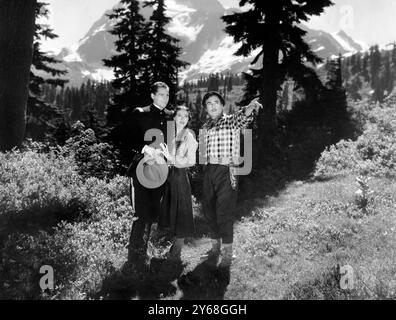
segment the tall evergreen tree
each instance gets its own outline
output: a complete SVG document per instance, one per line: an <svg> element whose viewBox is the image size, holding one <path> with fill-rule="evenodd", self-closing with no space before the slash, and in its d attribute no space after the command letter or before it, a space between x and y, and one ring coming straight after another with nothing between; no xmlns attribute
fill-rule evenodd
<svg viewBox="0 0 396 320"><path fill-rule="evenodd" d="M149 20L149 24L150 32L146 33L145 42L150 51L148 54L147 70L146 75L148 76L146 80L149 83L153 83L157 81L162 81L168 84L170 88L170 103L175 102L174 100L178 85L178 71L189 64L178 59L183 50L179 45L179 40L169 35L166 30L166 27L171 20L166 14L166 9L165 0L151 0L145 2L144 6L154 7L153 12Z"/></svg>
<svg viewBox="0 0 396 320"><path fill-rule="evenodd" d="M330 69L322 99L324 108L323 118L328 125L333 129L333 135L336 140L344 136L345 132L344 131L346 122L348 119L346 95L346 91L343 86L342 71L342 57L340 54L337 59L332 60L330 64Z"/></svg>
<svg viewBox="0 0 396 320"><path fill-rule="evenodd" d="M382 80L380 76L381 66L382 63L381 58L381 53L380 53L378 45L377 45L370 47L370 70L371 86L374 90L373 99L375 101L381 101L383 97L383 91Z"/></svg>
<svg viewBox="0 0 396 320"><path fill-rule="evenodd" d="M395 77L395 81L396 79L396 42L394 42L393 44L392 55L391 53L391 58L393 73Z"/></svg>
<svg viewBox="0 0 396 320"><path fill-rule="evenodd" d="M393 90L394 84L394 76L391 69L391 57L388 51L385 54L384 60L385 59L384 65L383 82L383 88L386 92L388 95Z"/></svg>
<svg viewBox="0 0 396 320"><path fill-rule="evenodd" d="M251 9L246 11L221 17L227 23L226 32L234 37L235 41L242 44L235 55L249 56L253 50L260 49L251 64L255 65L261 58L262 66L258 69L252 69L244 75L247 82L245 89L245 99L250 99L259 93L265 107L260 111L258 120L259 138L263 145L270 144L275 131L277 93L286 76L290 76L301 84L307 84L305 79L309 78L313 81L319 82L314 70L308 66L306 62L315 64L321 61L304 40L305 30L301 29L300 22L309 20L311 15L319 15L323 12L324 8L333 4L331 0L241 0L238 5L242 6L249 4Z"/></svg>
<svg viewBox="0 0 396 320"><path fill-rule="evenodd" d="M114 28L109 32L116 36L115 46L118 54L114 55L109 59L104 59L105 66L113 68L115 77L111 84L115 90L111 103L108 107L107 112L107 119L110 125L117 126L125 116L125 112L129 111L134 108L141 106L145 98L144 93L149 85L144 80L144 72L147 58L144 56L148 54L147 46L144 40L146 35L149 31L148 26L140 12L138 0L121 0L121 6L115 9L108 15L109 19L115 21ZM132 101L134 105L130 105Z"/></svg>
<svg viewBox="0 0 396 320"><path fill-rule="evenodd" d="M233 80L234 82L233 76L231 73L227 79L227 91L230 92L233 90Z"/></svg>
<svg viewBox="0 0 396 320"><path fill-rule="evenodd" d="M37 2L36 0L27 0L23 1L15 0L0 0L0 109L0 151L5 151L21 145L25 134L26 118L26 111L28 95L29 73L32 61L33 51L33 41L35 26L35 13Z"/></svg>
<svg viewBox="0 0 396 320"><path fill-rule="evenodd" d="M356 60L356 69L357 73L360 73L362 68L362 55L359 51L356 55L357 55Z"/></svg>
<svg viewBox="0 0 396 320"><path fill-rule="evenodd" d="M57 120L61 115L61 113L54 104L48 103L44 101L43 85L48 85L56 88L58 86L63 87L67 80L58 77L68 72L51 66L61 61L47 54L41 50L41 41L44 39L54 39L58 37L48 25L36 23L35 28L33 48L32 68L30 72L29 93L27 108L27 119L25 136L37 140L41 140L53 129ZM49 11L47 7L49 3L38 2L36 6L36 21L42 17L48 18ZM45 79L39 72L44 72L47 76Z"/></svg>
<svg viewBox="0 0 396 320"><path fill-rule="evenodd" d="M359 92L362 86L362 85L359 75L352 80L350 85L348 89L348 93L353 100L361 100L362 97L361 96Z"/></svg>
<svg viewBox="0 0 396 320"><path fill-rule="evenodd" d="M362 63L362 74L364 78L364 81L368 82L370 81L369 64L370 56L368 52L367 51L364 55Z"/></svg>

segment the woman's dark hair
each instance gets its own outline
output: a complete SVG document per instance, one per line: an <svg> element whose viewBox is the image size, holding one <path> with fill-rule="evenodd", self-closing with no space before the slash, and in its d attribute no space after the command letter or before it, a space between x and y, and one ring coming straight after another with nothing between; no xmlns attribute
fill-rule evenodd
<svg viewBox="0 0 396 320"><path fill-rule="evenodd" d="M191 129L188 129L190 121L192 116L188 107L183 104L179 105L177 105L174 111L173 118L175 118L177 114L178 111L186 111L188 114L189 119L185 127L180 135L176 137L176 150L178 150L180 146L182 141L180 138L183 136L184 136L184 132L186 129L189 130Z"/></svg>
<svg viewBox="0 0 396 320"><path fill-rule="evenodd" d="M174 111L173 118L177 115L177 112L183 110L187 112L189 117L189 121L190 121L192 116L190 111L188 107L184 105L177 105Z"/></svg>

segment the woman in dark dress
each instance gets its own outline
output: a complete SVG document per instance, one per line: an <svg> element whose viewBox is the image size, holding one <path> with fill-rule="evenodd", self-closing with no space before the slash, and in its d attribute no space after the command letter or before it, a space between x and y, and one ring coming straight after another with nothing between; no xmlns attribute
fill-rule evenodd
<svg viewBox="0 0 396 320"><path fill-rule="evenodd" d="M194 232L194 226L191 193L191 188L188 176L188 168L195 165L196 161L196 152L198 144L191 130L187 129L187 125L190 119L190 115L187 107L183 106L178 106L175 111L174 118L176 129L176 137L168 146L164 144L161 145L163 155L167 158L170 167L167 181L165 187L165 192L162 204L162 212L159 219L159 229L169 229L173 239L173 243L169 253L169 259L180 260L182 247L184 243L184 238L193 236Z"/></svg>

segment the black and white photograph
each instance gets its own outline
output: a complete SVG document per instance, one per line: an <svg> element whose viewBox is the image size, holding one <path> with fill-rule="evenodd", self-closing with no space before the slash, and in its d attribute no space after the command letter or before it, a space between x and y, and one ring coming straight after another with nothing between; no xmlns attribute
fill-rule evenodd
<svg viewBox="0 0 396 320"><path fill-rule="evenodd" d="M0 300L128 300L132 303L146 302L142 315L181 318L198 315L243 317L250 314L248 301L293 300L396 300L396 19L396 0L0 0Z"/></svg>

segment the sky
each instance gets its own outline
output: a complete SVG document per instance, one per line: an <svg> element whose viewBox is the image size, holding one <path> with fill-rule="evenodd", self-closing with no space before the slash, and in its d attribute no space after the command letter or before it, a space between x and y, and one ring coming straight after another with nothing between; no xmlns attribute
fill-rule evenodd
<svg viewBox="0 0 396 320"><path fill-rule="evenodd" d="M315 29L320 29L329 32L337 32L342 29L352 36L356 40L365 42L369 45L377 43L383 45L391 42L396 41L396 0L332 0L336 4L329 8L319 17L314 17L309 21L308 26ZM115 5L120 0L47 0L51 13L49 21L59 38L45 42L43 45L43 50L59 50L63 47L68 47L77 42L82 38L92 25L96 21L102 16L105 11ZM218 0L226 7L237 7L240 0Z"/></svg>

